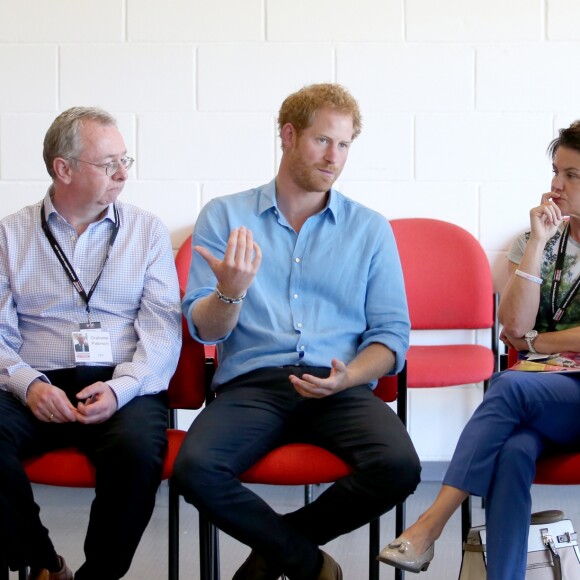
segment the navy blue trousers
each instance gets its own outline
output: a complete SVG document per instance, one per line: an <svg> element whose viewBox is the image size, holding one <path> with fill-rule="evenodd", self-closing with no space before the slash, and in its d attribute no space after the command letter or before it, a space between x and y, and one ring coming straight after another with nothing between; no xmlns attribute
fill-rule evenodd
<svg viewBox="0 0 580 580"><path fill-rule="evenodd" d="M486 498L486 518L488 563L487 580L524 580L531 509L531 487L535 474L535 462L542 452L553 446L561 450L568 448L580 449L580 374L548 374L505 370L494 377L484 399L466 426L460 438L443 483Z"/></svg>
<svg viewBox="0 0 580 580"><path fill-rule="evenodd" d="M319 546L378 517L402 501L415 490L420 478L420 463L406 430L396 414L366 386L355 387L323 399L305 399L295 391L288 379L289 374L311 373L326 377L328 369L297 367L263 369L247 374L220 388L217 398L194 420L175 464L174 478L180 492L222 530L255 550L293 580L317 578L320 558ZM239 476L273 448L288 441L306 441L322 446L343 458L354 467L354 474L333 484L312 503L284 516L278 514L255 493L239 482Z"/></svg>
<svg viewBox="0 0 580 580"><path fill-rule="evenodd" d="M136 397L105 422L97 425L65 424L44 423L36 419L29 409L7 392L0 390L0 548L4 553L3 558L12 570L27 566L40 568L53 566L57 554L47 531L40 519L40 509L34 500L32 487L22 466L21 460L58 448L76 447L87 453L96 467L97 480L84 547L86 560L74 577L79 580L116 580L125 575L129 568L136 549L153 511L156 492L159 486L166 447L167 406L166 394ZM77 385L73 392L78 392L82 387Z"/></svg>

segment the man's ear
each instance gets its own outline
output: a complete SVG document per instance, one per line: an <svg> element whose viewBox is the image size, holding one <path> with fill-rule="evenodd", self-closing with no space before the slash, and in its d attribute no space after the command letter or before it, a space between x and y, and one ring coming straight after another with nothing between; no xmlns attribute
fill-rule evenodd
<svg viewBox="0 0 580 580"><path fill-rule="evenodd" d="M69 184L72 178L72 170L69 161L65 159L60 157L56 157L53 161L53 170L57 179L65 184Z"/></svg>
<svg viewBox="0 0 580 580"><path fill-rule="evenodd" d="M283 148L294 145L296 141L297 137L297 132L294 126L290 123L286 123L282 128L280 133L282 145L282 149Z"/></svg>

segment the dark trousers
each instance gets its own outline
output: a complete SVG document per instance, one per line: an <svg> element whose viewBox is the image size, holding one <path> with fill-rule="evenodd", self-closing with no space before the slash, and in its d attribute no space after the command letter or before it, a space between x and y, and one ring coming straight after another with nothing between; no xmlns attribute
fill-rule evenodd
<svg viewBox="0 0 580 580"><path fill-rule="evenodd" d="M136 397L105 422L95 425L45 423L36 419L28 408L7 392L0 391L0 548L4 553L4 559L12 570L27 566L38 568L53 566L56 554L47 530L41 523L38 506L34 501L32 488L21 463L23 459L62 447L77 447L88 455L96 468L96 485L84 547L86 560L74 577L78 580L117 580L127 572L138 544L153 511L156 492L160 482L166 448L167 404L166 393ZM50 380L69 394L82 390L84 380L76 384L78 377L69 374L69 382L65 384L67 373L59 371ZM90 376L86 385L107 378Z"/></svg>
<svg viewBox="0 0 580 580"><path fill-rule="evenodd" d="M251 547L294 580L316 578L319 565L319 546L376 518L404 500L418 486L420 469L419 460L405 428L394 412L365 386L355 387L323 399L304 399L295 391L288 379L288 375L306 373L328 376L328 369L289 367L264 369L250 373L220 388L218 396L194 421L175 464L174 478L180 492L222 530ZM322 446L343 458L354 467L354 474L333 484L311 504L284 516L278 514L258 496L240 483L238 477L273 448L288 441L306 441Z"/></svg>

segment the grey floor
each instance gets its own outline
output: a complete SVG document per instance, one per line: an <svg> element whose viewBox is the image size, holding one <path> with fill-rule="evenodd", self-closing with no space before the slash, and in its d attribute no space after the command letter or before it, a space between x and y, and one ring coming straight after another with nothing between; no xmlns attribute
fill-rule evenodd
<svg viewBox="0 0 580 580"><path fill-rule="evenodd" d="M63 554L73 571L82 563L82 544L93 490L52 488L44 486L35 486L35 494L42 509L41 515L45 524L51 531L51 535L59 553ZM126 578L130 580L163 580L167 577L167 486L164 482L160 490L155 511L136 555L131 569ZM407 580L452 580L458 577L461 556L459 512L450 521L436 547L436 556L428 571L419 576L407 574ZM363 580L367 575L368 531L365 527L328 544L325 548L342 566L345 580ZM199 580L197 513L191 506L182 503L180 534L180 580ZM562 509L575 524L577 530L580 526L580 505L577 487L533 486L534 510ZM280 512L290 511L300 506L303 499L303 488L264 486L251 486ZM250 549L221 533L221 580L230 580ZM411 523L432 502L440 486L434 482L423 482L407 503L407 521ZM381 546L394 537L394 514L389 513L381 519ZM483 523L483 514L478 500L474 500L474 524ZM381 563L381 580L393 579L393 569ZM17 574L10 574L10 580L17 579Z"/></svg>

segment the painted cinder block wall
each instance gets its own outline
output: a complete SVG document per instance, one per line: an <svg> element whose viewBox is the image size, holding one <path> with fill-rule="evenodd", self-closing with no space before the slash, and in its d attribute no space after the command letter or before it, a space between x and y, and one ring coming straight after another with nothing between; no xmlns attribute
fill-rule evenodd
<svg viewBox="0 0 580 580"><path fill-rule="evenodd" d="M43 134L57 113L72 105L101 105L117 116L130 153L138 159L122 197L158 214L169 228L175 250L191 231L200 208L209 198L267 182L276 172L279 155L275 118L284 96L310 82L336 81L346 85L360 101L365 125L339 183L341 191L389 217L433 217L457 223L479 239L489 258L498 291L505 282L505 253L512 238L528 224L528 210L550 186L551 166L544 150L558 129L580 116L579 34L580 4L574 0L299 0L100 0L0 0L0 218L43 196L49 183L41 155ZM482 396L481 384L410 393L410 431L424 461L447 461L462 427ZM455 339L485 340L471 334L413 333L413 342L439 343Z"/></svg>

